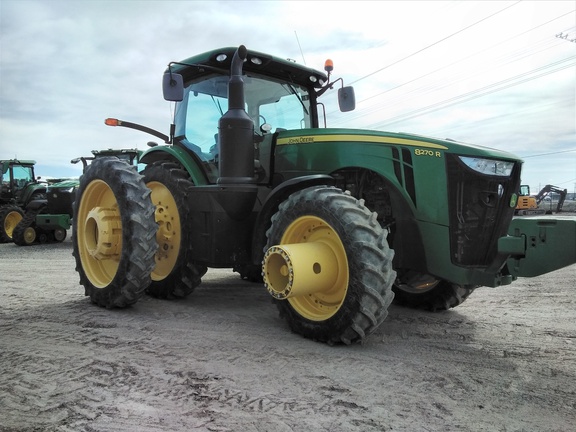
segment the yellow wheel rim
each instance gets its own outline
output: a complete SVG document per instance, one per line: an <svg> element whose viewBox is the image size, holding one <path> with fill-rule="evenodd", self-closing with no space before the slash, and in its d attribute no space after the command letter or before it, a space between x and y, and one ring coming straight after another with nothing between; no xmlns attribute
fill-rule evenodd
<svg viewBox="0 0 576 432"><path fill-rule="evenodd" d="M15 211L11 211L6 215L4 223L4 230L5 234L11 238L12 238L14 229L22 219L22 215L19 212Z"/></svg>
<svg viewBox="0 0 576 432"><path fill-rule="evenodd" d="M181 237L181 221L176 202L172 194L164 184L154 181L147 183L147 187L151 190L151 196L152 202L155 207L155 220L158 225L158 229L156 237L158 248L155 258L156 265L151 275L152 281L158 281L162 280L171 274L177 262L180 251Z"/></svg>
<svg viewBox="0 0 576 432"><path fill-rule="evenodd" d="M36 233L35 229L31 227L27 227L24 231L23 238L24 236L24 242L27 244L31 244L35 241L36 237Z"/></svg>
<svg viewBox="0 0 576 432"><path fill-rule="evenodd" d="M296 312L305 318L315 321L323 321L333 316L341 307L346 297L349 280L349 273L345 247L336 231L322 219L314 216L303 216L291 223L283 234L280 244L292 244L317 242L327 245L336 258L338 273L335 278L335 283L328 289L304 295L293 297L287 299Z"/></svg>
<svg viewBox="0 0 576 432"><path fill-rule="evenodd" d="M104 288L112 282L117 272L120 262L122 247L122 226L118 203L114 194L106 182L99 180L94 180L88 184L80 199L77 217L77 245L83 269L90 282L97 288Z"/></svg>

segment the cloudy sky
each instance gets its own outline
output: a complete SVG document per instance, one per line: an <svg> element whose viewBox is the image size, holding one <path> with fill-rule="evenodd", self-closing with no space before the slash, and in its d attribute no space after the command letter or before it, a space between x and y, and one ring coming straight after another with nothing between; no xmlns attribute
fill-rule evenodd
<svg viewBox="0 0 576 432"><path fill-rule="evenodd" d="M202 1L0 0L0 158L36 159L38 176L78 176L82 168L69 164L72 158L90 154L91 149L145 147L151 137L136 131L104 126L106 116L139 123L167 133L170 121L170 104L161 97L161 76L167 64L217 47L241 45L321 69L326 58L334 60L334 74L356 88L357 110L343 114L334 109L335 93L323 96L329 115L328 126L409 132L463 141L506 150L525 158L523 181L536 190L548 183L576 190L576 1L383 1L377 2L315 1Z"/></svg>

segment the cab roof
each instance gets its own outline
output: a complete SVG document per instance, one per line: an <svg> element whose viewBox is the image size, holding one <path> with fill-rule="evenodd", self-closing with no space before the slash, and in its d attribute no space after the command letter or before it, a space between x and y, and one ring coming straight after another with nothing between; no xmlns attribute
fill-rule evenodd
<svg viewBox="0 0 576 432"><path fill-rule="evenodd" d="M249 50L243 67L244 73L256 73L308 87L320 88L327 80L327 74L299 64L293 61L283 59L255 51ZM172 62L166 72L171 68L172 72L181 74L185 82L216 71L226 75L230 73L231 61L238 47L226 47L202 53L178 62ZM203 65L210 68L202 68Z"/></svg>

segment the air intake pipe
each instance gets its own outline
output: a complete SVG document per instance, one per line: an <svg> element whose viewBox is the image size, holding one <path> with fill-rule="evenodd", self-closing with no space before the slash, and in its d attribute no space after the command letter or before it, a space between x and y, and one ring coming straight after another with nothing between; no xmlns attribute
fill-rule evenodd
<svg viewBox="0 0 576 432"><path fill-rule="evenodd" d="M228 111L220 118L218 126L219 166L219 177L216 183L224 185L254 183L255 179L254 172L254 123L245 110L244 93L244 82L242 76L243 64L247 56L247 48L242 44L234 54L231 65L231 72L228 90Z"/></svg>

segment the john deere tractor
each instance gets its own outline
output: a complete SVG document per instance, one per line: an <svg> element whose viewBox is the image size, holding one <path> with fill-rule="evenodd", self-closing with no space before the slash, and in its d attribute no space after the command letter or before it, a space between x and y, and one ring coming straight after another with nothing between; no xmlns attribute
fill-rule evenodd
<svg viewBox="0 0 576 432"><path fill-rule="evenodd" d="M319 98L336 86L342 112L354 109L354 90L331 78L332 64L328 61L324 72L242 47L213 50L169 65L163 77L164 98L176 103L169 135L118 119L107 119L105 124L147 131L164 142L145 151L140 160L148 165L142 172L115 157L95 159L81 177L74 209L73 247L79 279L91 301L106 308L130 306L145 292L160 298L184 298L198 286L208 268L233 268L245 279L261 280L293 332L318 341L349 344L362 340L382 324L392 299L405 306L442 311L460 304L478 287L508 285L519 276L540 274L576 262L576 221L525 219L517 224L513 221L522 162L511 153L423 136L369 130L325 128L325 109Z"/></svg>
<svg viewBox="0 0 576 432"><path fill-rule="evenodd" d="M0 184L0 243L11 242L13 231L23 217L26 206L33 200L45 198L46 186L38 181L34 174L34 166L36 162L32 160L0 160L1 171Z"/></svg>

